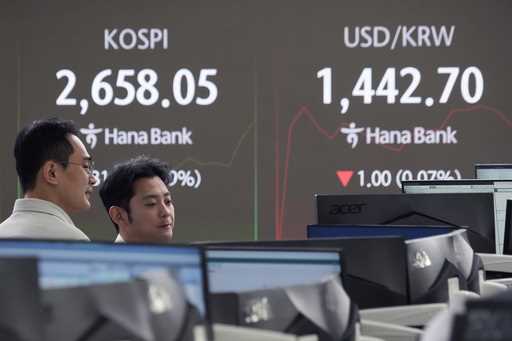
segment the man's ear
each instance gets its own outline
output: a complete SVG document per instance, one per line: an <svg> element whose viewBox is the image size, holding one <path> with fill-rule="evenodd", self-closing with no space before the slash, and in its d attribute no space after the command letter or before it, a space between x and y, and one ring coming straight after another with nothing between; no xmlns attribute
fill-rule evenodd
<svg viewBox="0 0 512 341"><path fill-rule="evenodd" d="M43 164L42 171L42 177L44 181L50 184L57 185L59 181L58 180L58 174L60 171L58 165L55 161L49 160Z"/></svg>
<svg viewBox="0 0 512 341"><path fill-rule="evenodd" d="M108 213L111 219L114 223L118 225L118 227L125 225L128 223L128 216L127 212L123 208L116 206L111 206L108 211Z"/></svg>

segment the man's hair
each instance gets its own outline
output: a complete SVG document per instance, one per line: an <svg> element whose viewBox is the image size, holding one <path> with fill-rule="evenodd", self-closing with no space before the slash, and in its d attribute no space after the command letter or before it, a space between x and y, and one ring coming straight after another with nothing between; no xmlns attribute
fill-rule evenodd
<svg viewBox="0 0 512 341"><path fill-rule="evenodd" d="M167 164L159 160L145 156L140 156L115 165L110 173L100 187L99 194L108 213L110 207L115 206L121 207L127 211L129 220L131 220L129 203L134 194L134 183L141 178L148 178L159 177L167 187L170 181L169 174L169 168ZM118 225L111 219L117 231L119 231Z"/></svg>
<svg viewBox="0 0 512 341"><path fill-rule="evenodd" d="M57 118L52 118L48 119L35 121L21 130L18 134L15 142L14 155L16 162L16 168L20 181L23 193L35 189L37 176L38 172L45 162L51 160L62 163L63 167L67 167L67 161L74 150L72 145L68 139L68 135L78 135L78 131L73 122L61 120Z"/></svg>

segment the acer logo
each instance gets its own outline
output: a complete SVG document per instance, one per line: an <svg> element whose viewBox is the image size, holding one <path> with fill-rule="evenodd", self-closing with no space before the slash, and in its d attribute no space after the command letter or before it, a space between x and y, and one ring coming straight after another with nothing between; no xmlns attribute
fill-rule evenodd
<svg viewBox="0 0 512 341"><path fill-rule="evenodd" d="M357 214L361 213L363 208L367 204L363 203L355 203L353 204L343 204L339 205L337 204L331 205L331 209L329 210L329 214L332 215Z"/></svg>

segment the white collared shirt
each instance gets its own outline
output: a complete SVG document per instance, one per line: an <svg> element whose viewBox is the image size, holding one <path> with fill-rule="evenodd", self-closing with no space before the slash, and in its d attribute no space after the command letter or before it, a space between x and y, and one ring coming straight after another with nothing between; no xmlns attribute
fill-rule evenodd
<svg viewBox="0 0 512 341"><path fill-rule="evenodd" d="M120 234L118 234L114 242L115 243L126 243L126 242Z"/></svg>
<svg viewBox="0 0 512 341"><path fill-rule="evenodd" d="M5 221L0 224L0 238L19 238L42 239L84 240L89 241L87 235L75 226L68 214L59 206L51 202L44 200L32 198L25 198L15 200L13 212Z"/></svg>

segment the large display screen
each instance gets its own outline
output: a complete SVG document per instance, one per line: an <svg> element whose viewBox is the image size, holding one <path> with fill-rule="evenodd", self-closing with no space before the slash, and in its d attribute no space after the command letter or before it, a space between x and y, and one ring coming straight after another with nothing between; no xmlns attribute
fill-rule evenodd
<svg viewBox="0 0 512 341"><path fill-rule="evenodd" d="M508 1L379 1L375 0L319 1L234 1L178 0L174 1L6 0L0 4L2 51L0 55L0 86L4 123L2 127L2 218L7 217L18 192L11 147L17 130L36 119L53 116L74 120L97 166L96 176L101 183L114 163L142 154L162 159L171 165L171 186L176 208L175 240L304 238L307 224L314 223L314 193L399 192L401 180L472 178L474 163L512 162L510 151L512 118L508 81L512 54L508 44L511 27L512 4ZM92 239L114 240L115 231L96 194L92 211L72 218Z"/></svg>

